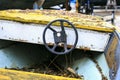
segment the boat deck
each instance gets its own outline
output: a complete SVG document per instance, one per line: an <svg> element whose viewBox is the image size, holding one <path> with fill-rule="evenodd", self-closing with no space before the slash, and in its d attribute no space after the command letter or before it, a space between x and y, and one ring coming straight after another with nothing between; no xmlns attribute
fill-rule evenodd
<svg viewBox="0 0 120 80"><path fill-rule="evenodd" d="M43 11L39 10L2 10L4 11L0 11L0 19L17 21L26 23L30 23L45 24L45 25L54 20L59 19L64 19L69 21L72 22L73 25L77 28L87 29L91 30L95 30L109 32L113 32L115 30L114 27L115 26L111 26L113 25L107 23L100 19L102 18L97 16L95 17L96 16L91 16L77 13L67 12L69 11L57 10L41 10ZM58 25L57 23L56 25Z"/></svg>

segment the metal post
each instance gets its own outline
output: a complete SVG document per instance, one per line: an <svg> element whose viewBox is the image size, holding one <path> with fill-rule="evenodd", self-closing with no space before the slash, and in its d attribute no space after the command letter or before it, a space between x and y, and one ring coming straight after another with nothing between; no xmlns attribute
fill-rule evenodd
<svg viewBox="0 0 120 80"><path fill-rule="evenodd" d="M117 9L117 7L116 0L107 0L106 9L107 11L108 7L112 8Z"/></svg>
<svg viewBox="0 0 120 80"><path fill-rule="evenodd" d="M66 10L71 10L70 4L70 0L66 0L65 6L66 8Z"/></svg>

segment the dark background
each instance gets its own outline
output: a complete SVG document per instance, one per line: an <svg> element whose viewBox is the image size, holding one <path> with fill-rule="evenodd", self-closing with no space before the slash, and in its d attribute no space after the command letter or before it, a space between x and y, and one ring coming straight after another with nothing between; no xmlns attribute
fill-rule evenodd
<svg viewBox="0 0 120 80"><path fill-rule="evenodd" d="M32 9L33 8L33 4L35 0L0 0L0 7L1 11L3 9ZM43 8L49 8L51 6L55 6L56 5L65 3L65 0L45 0L45 2L43 6Z"/></svg>
<svg viewBox="0 0 120 80"><path fill-rule="evenodd" d="M32 9L33 5L33 4L35 0L0 0L0 10L5 9ZM43 8L50 8L48 7L53 6L63 3L61 4L65 3L65 0L46 0L43 6ZM105 6L107 1L108 0L91 0L91 2L95 5L101 6ZM117 5L120 5L120 0L117 0Z"/></svg>

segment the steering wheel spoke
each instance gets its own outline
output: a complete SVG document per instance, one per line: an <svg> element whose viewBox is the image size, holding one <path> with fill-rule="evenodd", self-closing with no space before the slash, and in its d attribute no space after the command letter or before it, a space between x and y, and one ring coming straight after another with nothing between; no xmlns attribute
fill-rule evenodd
<svg viewBox="0 0 120 80"><path fill-rule="evenodd" d="M55 51L56 47L57 49L58 44L55 43L53 47L52 46L52 51Z"/></svg>
<svg viewBox="0 0 120 80"><path fill-rule="evenodd" d="M67 52L68 51L67 44L68 43L64 43L64 51Z"/></svg>
<svg viewBox="0 0 120 80"><path fill-rule="evenodd" d="M49 26L48 28L52 31L54 32L58 32L57 31Z"/></svg>
<svg viewBox="0 0 120 80"><path fill-rule="evenodd" d="M60 21L60 25L63 32L64 31L65 33L64 25L64 21Z"/></svg>

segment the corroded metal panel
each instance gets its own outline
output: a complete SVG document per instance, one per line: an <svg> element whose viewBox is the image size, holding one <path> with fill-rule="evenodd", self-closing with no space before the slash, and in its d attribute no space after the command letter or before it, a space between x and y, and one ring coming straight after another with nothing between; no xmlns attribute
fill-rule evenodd
<svg viewBox="0 0 120 80"><path fill-rule="evenodd" d="M0 34L3 34L1 35L0 35L0 39L2 39L16 41L30 43L41 44L45 45L43 43L43 32L46 25L34 24L28 24L16 22L3 20L0 20ZM79 40L78 41L76 48L80 49L89 50L98 51L103 52L105 49L108 42L110 35L109 37L109 33L100 32L96 31L80 29L77 29L78 33ZM72 42L73 44L75 38L73 37L75 36L74 31L70 28L65 27L67 28L65 28L67 36L67 41L68 45L71 45L72 47ZM48 30L50 31L47 31L46 35L46 39L48 44L52 44L54 43L54 39L52 31ZM54 29L59 30L59 28L55 26L54 27L53 25Z"/></svg>

